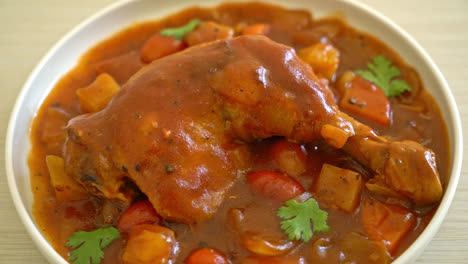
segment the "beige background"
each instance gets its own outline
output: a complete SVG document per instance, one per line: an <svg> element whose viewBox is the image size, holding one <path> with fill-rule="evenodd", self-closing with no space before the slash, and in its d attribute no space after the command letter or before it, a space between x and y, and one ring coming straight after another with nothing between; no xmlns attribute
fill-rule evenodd
<svg viewBox="0 0 468 264"><path fill-rule="evenodd" d="M46 263L27 235L16 212L8 191L4 167L4 145L6 128L15 99L28 75L50 47L63 35L85 18L114 1L110 0L0 0L0 151L1 155L0 168L0 263ZM447 79L456 98L464 126L464 138L468 140L468 68L468 0L362 0L394 21L411 34L426 50L435 61ZM418 261L419 264L428 263L438 264L445 263L468 263L468 165L468 159L465 154L460 182L453 204L440 230ZM464 152L468 154L468 149L465 143Z"/></svg>

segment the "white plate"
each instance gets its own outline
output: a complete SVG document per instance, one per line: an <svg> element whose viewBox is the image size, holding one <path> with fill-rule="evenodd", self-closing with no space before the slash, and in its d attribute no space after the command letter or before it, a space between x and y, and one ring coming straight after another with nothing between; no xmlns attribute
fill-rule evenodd
<svg viewBox="0 0 468 264"><path fill-rule="evenodd" d="M189 0L183 1L143 0L131 1L125 0L112 5L94 15L73 29L50 50L31 74L18 97L10 118L6 141L6 163L7 177L11 194L19 215L35 244L50 263L67 263L50 245L42 235L34 221L32 210L33 197L31 190L27 158L30 148L30 142L28 133L32 118L47 95L59 79L75 66L81 55L96 44L135 22L139 22L161 18L189 6L213 6L224 1L218 0ZM379 13L360 3L350 0L272 0L268 2L291 8L309 8L316 18L340 11L352 26L376 36L386 43L419 72L424 86L438 102L449 131L451 157L450 176L444 196L438 210L425 230L411 246L397 259L392 263L397 264L412 263L437 232L445 216L454 196L460 173L462 158L462 134L459 114L449 87L438 68L416 41L391 21Z"/></svg>

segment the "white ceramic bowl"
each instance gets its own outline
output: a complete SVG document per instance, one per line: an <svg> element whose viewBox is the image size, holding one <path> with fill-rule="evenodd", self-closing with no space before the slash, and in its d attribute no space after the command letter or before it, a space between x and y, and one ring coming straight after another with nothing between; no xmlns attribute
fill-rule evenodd
<svg viewBox="0 0 468 264"><path fill-rule="evenodd" d="M133 23L164 17L185 7L198 5L211 6L218 4L222 0L190 0L180 1L148 0L126 1L118 2L99 12L76 27L62 39L50 50L31 74L18 97L10 119L6 141L6 169L10 191L18 213L32 239L42 253L50 263L67 263L51 246L45 239L35 223L32 213L33 196L31 190L27 157L30 149L29 130L32 118L49 92L54 86L58 79L74 67L80 56L94 45ZM462 158L462 134L459 114L448 84L435 64L417 42L394 23L379 13L360 3L350 0L269 0L269 2L292 8L309 8L316 18L340 11L351 25L376 36L393 48L411 65L420 73L424 86L438 102L449 131L451 157L450 176L444 196L438 209L430 223L414 243L398 258L392 263L397 264L412 263L420 254L436 233L445 217L454 196L460 173Z"/></svg>

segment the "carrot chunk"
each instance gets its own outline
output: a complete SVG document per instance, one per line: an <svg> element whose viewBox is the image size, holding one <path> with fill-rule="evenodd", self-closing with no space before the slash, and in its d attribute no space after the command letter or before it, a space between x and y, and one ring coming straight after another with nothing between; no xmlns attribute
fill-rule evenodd
<svg viewBox="0 0 468 264"><path fill-rule="evenodd" d="M360 174L350 170L339 168L329 164L324 164L318 179L314 185L313 190L321 199L329 204L333 207L340 209L349 213L353 212L356 208L360 200L362 188L362 178Z"/></svg>
<svg viewBox="0 0 468 264"><path fill-rule="evenodd" d="M383 91L373 83L366 80L360 76L357 76L349 72L343 75L337 83L339 87L336 88L341 92L341 98L339 102L339 105L341 109L355 115L388 127L391 123L391 106L389 100Z"/></svg>
<svg viewBox="0 0 468 264"><path fill-rule="evenodd" d="M257 24L253 24L246 27L242 30L242 35L265 35L269 33L270 27L268 24L263 24L259 23Z"/></svg>
<svg viewBox="0 0 468 264"><path fill-rule="evenodd" d="M160 35L162 34L156 33L144 43L141 52L141 58L144 63L149 63L155 60L182 50L185 48L184 42L173 37L165 36Z"/></svg>
<svg viewBox="0 0 468 264"><path fill-rule="evenodd" d="M281 174L277 172L265 170L249 173L247 176L247 182L252 189L256 192L265 197L284 202L293 198L296 196L301 194L305 191L301 184L292 178L286 175Z"/></svg>
<svg viewBox="0 0 468 264"><path fill-rule="evenodd" d="M387 204L371 198L366 198L363 202L361 207L362 221L365 230L372 239L378 241L383 241L387 248L390 254L393 254L403 238L410 230L413 227L416 220L415 216L408 210L398 206Z"/></svg>
<svg viewBox="0 0 468 264"><path fill-rule="evenodd" d="M221 253L216 250L209 248L200 248L202 249L198 249L191 254L187 259L185 263L188 264L227 264L229 263L225 256Z"/></svg>

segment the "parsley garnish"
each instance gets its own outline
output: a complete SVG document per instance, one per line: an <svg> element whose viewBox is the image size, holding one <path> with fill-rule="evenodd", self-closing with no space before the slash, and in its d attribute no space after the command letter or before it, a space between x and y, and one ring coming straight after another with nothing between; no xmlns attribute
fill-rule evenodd
<svg viewBox="0 0 468 264"><path fill-rule="evenodd" d="M101 250L108 246L111 242L120 237L120 234L117 228L111 227L104 227L90 232L80 231L74 233L72 237L68 238L66 245L74 250L70 252L70 256L69 260L74 262L72 264L99 264L104 256L104 252Z"/></svg>
<svg viewBox="0 0 468 264"><path fill-rule="evenodd" d="M309 241L313 234L312 232L325 232L329 231L329 227L326 222L328 217L328 213L320 209L316 201L312 197L305 202L299 203L293 199L285 202L286 206L282 206L277 212L277 216L283 219L288 219L281 222L281 227L292 241L294 239L298 240L302 238L305 243ZM311 220L313 228L311 230Z"/></svg>
<svg viewBox="0 0 468 264"><path fill-rule="evenodd" d="M374 83L381 88L384 92L386 96L397 96L401 94L405 91L412 91L411 87L405 81L400 79L392 80L394 78L400 76L401 72L398 68L392 65L392 61L381 55L373 57L373 63L368 63L367 65L370 70L357 70L355 73L370 81Z"/></svg>
<svg viewBox="0 0 468 264"><path fill-rule="evenodd" d="M174 28L168 28L161 31L160 30L160 34L164 36L173 37L179 40L180 40L187 34L192 31L199 25L203 22L202 21L198 19L193 19L186 24L180 27Z"/></svg>

